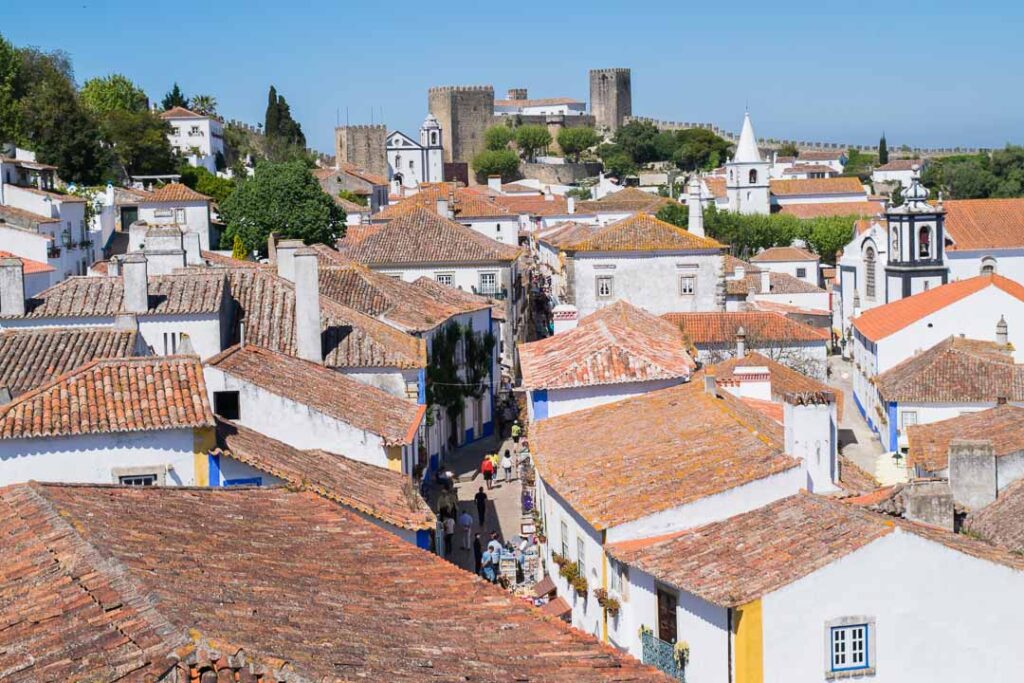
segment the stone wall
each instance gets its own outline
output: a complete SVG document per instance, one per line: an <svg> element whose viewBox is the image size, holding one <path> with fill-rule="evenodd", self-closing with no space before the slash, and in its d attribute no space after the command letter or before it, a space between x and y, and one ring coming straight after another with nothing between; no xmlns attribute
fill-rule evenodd
<svg viewBox="0 0 1024 683"><path fill-rule="evenodd" d="M387 178L386 143L387 132L386 125L366 125L344 126L335 128L335 154L339 163L349 163L378 175Z"/></svg>
<svg viewBox="0 0 1024 683"><path fill-rule="evenodd" d="M557 164L531 163L525 163L520 164L520 170L524 177L538 180L543 183L552 184L569 185L577 183L587 178L594 177L600 173L602 166L599 162L589 162Z"/></svg>
<svg viewBox="0 0 1024 683"><path fill-rule="evenodd" d="M631 86L631 71L627 68L594 69L589 72L590 86L590 110L599 129L613 132L619 128L632 113Z"/></svg>
<svg viewBox="0 0 1024 683"><path fill-rule="evenodd" d="M557 142L558 133L564 128L595 127L595 118L591 115L526 115L516 114L514 115L495 115L490 124L492 126L509 125L510 121L515 125L536 125L545 126L552 138L552 143L548 151L555 154L562 154Z"/></svg>
<svg viewBox="0 0 1024 683"><path fill-rule="evenodd" d="M970 510L978 510L996 500L997 479L994 449L990 441L952 440L948 452L949 482L955 503L963 506Z"/></svg>
<svg viewBox="0 0 1024 683"><path fill-rule="evenodd" d="M489 86L446 86L430 88L428 92L428 110L438 121L442 129L445 162L470 162L475 155L484 149L484 133L494 119L494 88Z"/></svg>

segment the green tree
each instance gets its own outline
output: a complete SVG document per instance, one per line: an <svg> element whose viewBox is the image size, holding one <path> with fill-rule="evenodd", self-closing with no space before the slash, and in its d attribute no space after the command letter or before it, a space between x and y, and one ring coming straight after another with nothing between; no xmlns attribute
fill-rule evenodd
<svg viewBox="0 0 1024 683"><path fill-rule="evenodd" d="M509 143L515 138L515 132L507 126L501 125L489 127L485 132L485 146L487 150L497 151L507 149Z"/></svg>
<svg viewBox="0 0 1024 683"><path fill-rule="evenodd" d="M642 164L658 160L658 141L659 131L651 122L631 121L617 130L613 139L614 143L636 164Z"/></svg>
<svg viewBox="0 0 1024 683"><path fill-rule="evenodd" d="M101 128L102 134L115 158L117 167L126 175L146 175L163 174L171 172L177 167L178 163L167 136L170 128L169 124L153 113L145 109L141 111L110 110L101 118Z"/></svg>
<svg viewBox="0 0 1024 683"><path fill-rule="evenodd" d="M175 82L172 88L164 97L161 104L163 110L168 110L177 107L189 108L189 101L183 94L177 82Z"/></svg>
<svg viewBox="0 0 1024 683"><path fill-rule="evenodd" d="M731 148L730 143L709 130L700 128L694 128L676 131L673 136L675 148L670 157L680 169L686 171L707 170L718 166L722 158L727 156Z"/></svg>
<svg viewBox="0 0 1024 683"><path fill-rule="evenodd" d="M633 175L637 172L638 166L629 155L622 151L614 152L602 157L605 172L615 177L620 178Z"/></svg>
<svg viewBox="0 0 1024 683"><path fill-rule="evenodd" d="M223 204L234 191L236 187L235 181L217 176L202 167L194 167L185 163L179 168L180 182L202 194L209 196L219 205Z"/></svg>
<svg viewBox="0 0 1024 683"><path fill-rule="evenodd" d="M506 149L502 150L486 150L477 154L472 160L471 164L479 182L485 182L487 177L493 175L501 175L503 182L508 182L518 177L519 164L520 160L514 151Z"/></svg>
<svg viewBox="0 0 1024 683"><path fill-rule="evenodd" d="M0 35L0 142L15 141L22 139L23 133L21 128L20 111L18 100L22 93L19 92L19 76L21 60L17 49Z"/></svg>
<svg viewBox="0 0 1024 683"><path fill-rule="evenodd" d="M438 407L442 410L453 426L464 411L466 398L480 398L484 393L493 365L494 336L491 332L483 333L475 332L472 326L463 327L454 322L448 322L432 339L431 360L427 368L426 386L427 412L431 418ZM465 362L460 366L456 361L456 352L461 345Z"/></svg>
<svg viewBox="0 0 1024 683"><path fill-rule="evenodd" d="M799 157L799 151L795 143L791 142L787 142L780 146L778 150L778 156L787 157Z"/></svg>
<svg viewBox="0 0 1024 683"><path fill-rule="evenodd" d="M191 99L191 110L199 114L212 117L217 115L217 102L216 98L210 95L199 94L201 95L194 95Z"/></svg>
<svg viewBox="0 0 1024 683"><path fill-rule="evenodd" d="M878 144L878 161L880 165L888 164L889 158L886 138L884 132L883 133Z"/></svg>
<svg viewBox="0 0 1024 683"><path fill-rule="evenodd" d="M240 237L247 250L265 253L267 236L276 231L282 238L303 239L307 244L318 243L331 244L344 233L344 215L331 197L324 192L306 164L295 161L282 163L262 162L258 164L252 177L241 182L233 193L220 206L222 215L227 225L223 238L233 242L236 235Z"/></svg>
<svg viewBox="0 0 1024 683"><path fill-rule="evenodd" d="M566 192L566 197L572 197L577 200L583 201L592 199L592 192L589 188L583 187L573 187Z"/></svg>
<svg viewBox="0 0 1024 683"><path fill-rule="evenodd" d="M705 210L705 229L708 235L731 246L733 253L742 258L752 256L760 250L776 246L788 246L795 240L802 240L821 257L822 262L834 264L836 252L852 239L854 222L859 218L854 216L825 217L802 220L788 214L754 215L744 215L717 210L712 206Z"/></svg>
<svg viewBox="0 0 1024 683"><path fill-rule="evenodd" d="M92 78L85 82L80 93L83 104L92 113L99 116L115 111L136 113L146 111L148 107L148 99L145 92L124 75L114 73L105 77Z"/></svg>
<svg viewBox="0 0 1024 683"><path fill-rule="evenodd" d="M546 150L553 140L546 127L538 125L525 125L515 129L515 141L517 146L527 160L532 162L536 157L537 153Z"/></svg>
<svg viewBox="0 0 1024 683"><path fill-rule="evenodd" d="M280 133L280 112L277 92L275 87L271 85L268 92L268 101L265 113L264 128L264 133L268 138L277 137Z"/></svg>
<svg viewBox="0 0 1024 683"><path fill-rule="evenodd" d="M902 190L902 185L897 184L890 193L889 204L893 207L903 206L904 200Z"/></svg>
<svg viewBox="0 0 1024 683"><path fill-rule="evenodd" d="M232 258L239 260L247 260L249 255L245 247L245 245L240 235L235 234L233 239Z"/></svg>
<svg viewBox="0 0 1024 683"><path fill-rule="evenodd" d="M658 210L656 214L656 218L685 229L688 227L688 211L686 206L678 203L673 202L665 205Z"/></svg>
<svg viewBox="0 0 1024 683"><path fill-rule="evenodd" d="M557 138L558 145L566 156L572 157L573 161L579 163L582 152L597 145L601 141L601 137L592 127L576 127L572 128L562 128L559 132Z"/></svg>
<svg viewBox="0 0 1024 683"><path fill-rule="evenodd" d="M278 93L272 84L268 93L268 103L265 116L264 134L269 142L279 141L288 146L305 147L306 141L305 137L298 122L294 120L291 114L289 105L283 96Z"/></svg>
<svg viewBox="0 0 1024 683"><path fill-rule="evenodd" d="M343 189L338 192L339 197L346 200L360 205L364 207L368 206L368 202L367 197L348 190Z"/></svg>

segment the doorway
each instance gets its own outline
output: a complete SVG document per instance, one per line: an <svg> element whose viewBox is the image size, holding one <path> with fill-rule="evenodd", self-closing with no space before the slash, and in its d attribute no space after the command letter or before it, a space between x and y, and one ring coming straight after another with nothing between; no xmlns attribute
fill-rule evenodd
<svg viewBox="0 0 1024 683"><path fill-rule="evenodd" d="M657 635L660 640L674 644L677 639L677 595L673 592L671 593L658 587L657 592L658 614L658 631Z"/></svg>

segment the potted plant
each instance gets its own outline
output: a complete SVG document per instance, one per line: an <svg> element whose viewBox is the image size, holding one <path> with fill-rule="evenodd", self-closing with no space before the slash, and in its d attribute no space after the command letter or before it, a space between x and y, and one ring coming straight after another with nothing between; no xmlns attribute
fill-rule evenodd
<svg viewBox="0 0 1024 683"><path fill-rule="evenodd" d="M690 648L688 642L680 640L673 646L673 657L678 668L683 669L686 667L690 657Z"/></svg>
<svg viewBox="0 0 1024 683"><path fill-rule="evenodd" d="M594 593L599 605L612 615L617 614L620 608L620 603L616 598L609 594L607 590L603 588L596 588Z"/></svg>
<svg viewBox="0 0 1024 683"><path fill-rule="evenodd" d="M576 575L570 582L570 583L578 595L582 596L586 596L589 587L587 579L577 571Z"/></svg>

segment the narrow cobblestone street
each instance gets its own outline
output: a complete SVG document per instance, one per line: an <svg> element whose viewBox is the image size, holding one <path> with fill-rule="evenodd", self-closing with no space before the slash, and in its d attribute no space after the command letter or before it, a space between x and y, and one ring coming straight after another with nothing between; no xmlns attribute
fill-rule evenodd
<svg viewBox="0 0 1024 683"><path fill-rule="evenodd" d="M885 468L891 464L891 458L883 457L884 449L878 437L870 428L858 410L852 390L852 375L854 369L851 363L838 356L829 357L831 373L829 384L844 394L844 413L839 423L839 443L841 453L852 460L858 467L871 474L885 484L894 474Z"/></svg>

